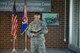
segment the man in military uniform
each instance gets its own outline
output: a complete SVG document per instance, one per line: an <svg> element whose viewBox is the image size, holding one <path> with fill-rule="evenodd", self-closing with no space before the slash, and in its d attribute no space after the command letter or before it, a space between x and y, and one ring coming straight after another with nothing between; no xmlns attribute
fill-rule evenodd
<svg viewBox="0 0 80 53"><path fill-rule="evenodd" d="M40 13L35 13L34 18L34 19L29 25L27 32L26 32L31 39L31 52L34 53L46 53L45 44L45 40L44 33L45 35L48 31L47 27L46 26L40 19L41 17L40 18Z"/></svg>

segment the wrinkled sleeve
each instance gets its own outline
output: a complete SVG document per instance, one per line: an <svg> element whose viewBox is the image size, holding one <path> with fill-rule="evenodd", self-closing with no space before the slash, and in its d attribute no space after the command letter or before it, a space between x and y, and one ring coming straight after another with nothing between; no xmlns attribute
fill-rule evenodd
<svg viewBox="0 0 80 53"><path fill-rule="evenodd" d="M48 29L45 23L42 23L42 30L38 33L40 34L44 34L48 33Z"/></svg>

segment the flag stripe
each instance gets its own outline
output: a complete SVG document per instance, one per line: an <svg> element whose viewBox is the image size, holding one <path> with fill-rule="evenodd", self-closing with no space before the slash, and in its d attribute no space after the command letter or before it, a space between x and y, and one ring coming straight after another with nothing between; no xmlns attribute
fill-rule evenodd
<svg viewBox="0 0 80 53"><path fill-rule="evenodd" d="M14 0L13 11L11 23L12 21L12 24L11 35L12 33L13 37L14 39L16 36L17 31L18 23L17 24L18 21L16 13L15 2Z"/></svg>

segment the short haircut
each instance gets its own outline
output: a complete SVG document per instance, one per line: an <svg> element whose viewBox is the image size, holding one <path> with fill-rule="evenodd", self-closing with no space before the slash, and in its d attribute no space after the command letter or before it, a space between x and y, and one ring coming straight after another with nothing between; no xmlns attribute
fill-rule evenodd
<svg viewBox="0 0 80 53"><path fill-rule="evenodd" d="M37 12L36 11L34 15L41 15L41 13Z"/></svg>

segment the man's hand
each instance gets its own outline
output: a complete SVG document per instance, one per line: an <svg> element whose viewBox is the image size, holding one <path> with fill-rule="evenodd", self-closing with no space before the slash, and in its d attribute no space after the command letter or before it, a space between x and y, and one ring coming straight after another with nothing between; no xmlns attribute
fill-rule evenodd
<svg viewBox="0 0 80 53"><path fill-rule="evenodd" d="M39 33L33 33L33 35L35 38L38 34Z"/></svg>

